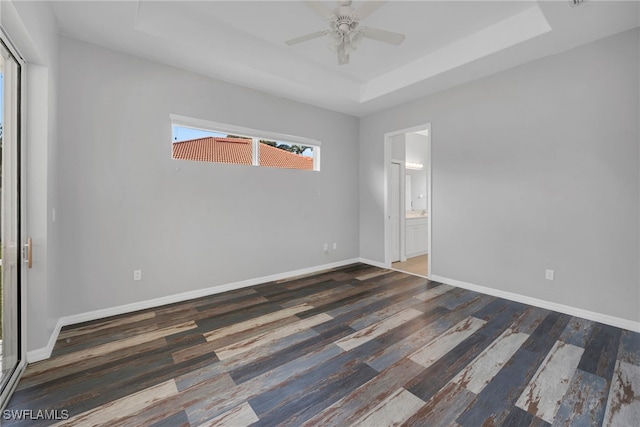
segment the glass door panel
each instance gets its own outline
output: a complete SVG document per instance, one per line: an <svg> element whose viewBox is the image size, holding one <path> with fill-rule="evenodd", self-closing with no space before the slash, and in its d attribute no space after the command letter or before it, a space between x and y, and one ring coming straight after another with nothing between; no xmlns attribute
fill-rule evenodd
<svg viewBox="0 0 640 427"><path fill-rule="evenodd" d="M1 157L0 166L0 242L1 256L0 293L0 356L1 366L0 387L1 397L0 404L5 405L11 386L15 383L19 369L24 365L21 347L20 317L20 276L21 272L20 205L20 92L21 66L4 43L0 43L0 153Z"/></svg>

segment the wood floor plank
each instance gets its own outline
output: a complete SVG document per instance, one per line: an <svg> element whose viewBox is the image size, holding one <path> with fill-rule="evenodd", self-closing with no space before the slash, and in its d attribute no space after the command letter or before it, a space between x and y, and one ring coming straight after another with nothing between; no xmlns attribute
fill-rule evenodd
<svg viewBox="0 0 640 427"><path fill-rule="evenodd" d="M115 399L125 398L140 391L170 380L186 371L196 369L210 361L207 359L195 359L183 364L174 364L167 353L160 353L152 360L145 360L143 364L128 365L106 374L111 381L105 382L103 373L89 376L87 379L81 378L71 386L64 387L56 394L54 398L58 405L65 407L73 414L85 412L93 408L104 405ZM48 398L42 405L51 406L51 398Z"/></svg>
<svg viewBox="0 0 640 427"><path fill-rule="evenodd" d="M379 276L388 274L392 272L392 270L388 270L384 269L386 270L379 270L368 273L363 274L355 277L355 279L362 281L364 281Z"/></svg>
<svg viewBox="0 0 640 427"><path fill-rule="evenodd" d="M180 390L181 405L184 409L191 424L197 425L207 421L229 411L238 405L228 405L221 399L209 399L208 396L212 396L223 395L229 391L234 389L236 385L228 373L222 373L217 375L188 388Z"/></svg>
<svg viewBox="0 0 640 427"><path fill-rule="evenodd" d="M415 296L415 298L423 301L427 301L431 299L439 296L454 289L454 287L444 284L435 287L427 290Z"/></svg>
<svg viewBox="0 0 640 427"><path fill-rule="evenodd" d="M595 325L595 322L579 318L572 318L559 338L559 340L575 346L584 348L587 340L589 337Z"/></svg>
<svg viewBox="0 0 640 427"><path fill-rule="evenodd" d="M182 409L181 399L179 393L150 404L149 406L140 411L137 411L126 417L122 418L115 423L119 427L135 427L157 425L162 425L175 427L180 426L189 427L190 425L186 413ZM170 415L167 407L173 408Z"/></svg>
<svg viewBox="0 0 640 427"><path fill-rule="evenodd" d="M640 333L626 330L622 330L621 335L620 344L618 352L618 359L625 362L633 365L640 366Z"/></svg>
<svg viewBox="0 0 640 427"><path fill-rule="evenodd" d="M66 339L83 335L89 335L107 329L120 328L124 325L134 324L142 320L152 319L156 317L156 313L152 311L143 312L143 313L128 315L130 316L119 317L113 320L99 323L95 323L84 326L76 326L72 328L63 328L58 336L58 339L66 340Z"/></svg>
<svg viewBox="0 0 640 427"><path fill-rule="evenodd" d="M68 410L72 418L69 425L168 426L228 425L341 426L353 425L458 426L517 426L582 425L631 425L640 418L640 334L586 320L443 284L400 272L358 263L321 272L277 281L63 328L50 360L29 365L6 409L17 418L1 420L3 427L48 426L59 420L18 419L19 411Z"/></svg>
<svg viewBox="0 0 640 427"><path fill-rule="evenodd" d="M102 426L107 420L114 424L120 420L143 410L154 403L171 397L176 395L178 391L173 380L170 380L126 397L122 398L89 411L74 416L65 421L55 424L55 426Z"/></svg>
<svg viewBox="0 0 640 427"><path fill-rule="evenodd" d="M455 309L468 303L475 299L479 295L474 292L465 292L458 296L457 298L442 302L440 305L451 310L455 310Z"/></svg>
<svg viewBox="0 0 640 427"><path fill-rule="evenodd" d="M244 403L218 416L199 425L199 426L203 427L226 426L244 427L259 421L259 419L248 403Z"/></svg>
<svg viewBox="0 0 640 427"><path fill-rule="evenodd" d="M610 326L596 323L593 328L587 342L585 351L579 365L581 370L609 379L612 377L618 352L621 334L621 329Z"/></svg>
<svg viewBox="0 0 640 427"><path fill-rule="evenodd" d="M569 387L569 383L574 374L582 356L584 349L558 340L545 358L532 379L525 389L516 403L518 407L550 423L554 421L556 412L560 406L562 399Z"/></svg>
<svg viewBox="0 0 640 427"><path fill-rule="evenodd" d="M510 328L502 334L461 372L451 381L462 385L468 390L475 394L479 394L484 388L511 358L529 336L528 334L514 332L514 330Z"/></svg>
<svg viewBox="0 0 640 427"><path fill-rule="evenodd" d="M382 321L407 309L414 309L418 310L417 306L423 304L411 298L409 298L402 301L389 305L386 307L371 313L364 317L358 319L348 324L351 328L357 331L373 325Z"/></svg>
<svg viewBox="0 0 640 427"><path fill-rule="evenodd" d="M536 307L527 307L516 323L511 327L515 333L522 333L530 335L551 312L548 310Z"/></svg>
<svg viewBox="0 0 640 427"><path fill-rule="evenodd" d="M357 293L359 290L354 286L346 282L340 286L336 283L328 287L328 289L324 287L318 288L316 292L300 298L297 298L281 302L282 307L286 308L302 304L307 304L312 305L312 308L319 305L323 305L340 298Z"/></svg>
<svg viewBox="0 0 640 427"><path fill-rule="evenodd" d="M449 383L443 388L424 405L407 419L401 425L406 427L413 426L417 427L430 426L455 426L457 417L474 401L476 395L467 390L459 384L453 383Z"/></svg>
<svg viewBox="0 0 640 427"><path fill-rule="evenodd" d="M205 304L195 307L199 314L195 319L213 317L227 313L245 309L257 305L264 304L269 302L264 296L254 295L255 291L254 291L249 298L239 297L224 303L217 302L209 304Z"/></svg>
<svg viewBox="0 0 640 427"><path fill-rule="evenodd" d="M455 325L438 337L407 357L412 360L427 368L433 364L437 360L479 329L486 323L481 320L473 317L469 317Z"/></svg>
<svg viewBox="0 0 640 427"><path fill-rule="evenodd" d="M104 344L61 356L42 362L30 369L28 375L36 375L51 369L58 369L62 367L106 354L111 353L146 342L152 341L161 338L197 327L194 321L189 321L178 325L165 328L144 334Z"/></svg>
<svg viewBox="0 0 640 427"><path fill-rule="evenodd" d="M414 331L406 337L392 344L385 343L381 350L371 355L366 358L366 363L378 371L381 372L404 358L409 354L417 350L438 337L438 336L443 333L454 325L449 319L443 318L429 323L429 327L424 327L424 324L420 322L417 328L402 327L403 332L408 331ZM417 318L419 321L423 316Z"/></svg>
<svg viewBox="0 0 640 427"><path fill-rule="evenodd" d="M602 425L604 417L605 405L602 403L607 401L609 383L603 378L593 374L577 369L569 385L567 392L564 397L557 412L553 425L559 427L565 425L585 426Z"/></svg>
<svg viewBox="0 0 640 427"><path fill-rule="evenodd" d="M264 426L285 424L292 425L298 425L303 423L326 407L332 404L356 388L373 378L378 373L363 363L348 364L342 368L324 369L313 370L313 376L309 373L292 383L280 389L275 399L264 399L260 396L251 400L250 403L260 415L260 424ZM342 355L335 359L332 364L340 361ZM324 371L319 377L317 374ZM327 376L328 372L334 373Z"/></svg>
<svg viewBox="0 0 640 427"><path fill-rule="evenodd" d="M636 425L640 419L640 367L619 360L616 364L614 374L609 393L604 420L604 425L611 426L629 426Z"/></svg>
<svg viewBox="0 0 640 427"><path fill-rule="evenodd" d="M416 281L408 277L404 277L393 282L399 288L374 285L366 282L359 289L367 289L367 293L360 298L351 300L346 303L340 303L335 307L327 310L326 313L330 315L340 322L348 323L386 306L402 300L422 292L426 286L426 281L422 280ZM314 310L309 311L311 314Z"/></svg>
<svg viewBox="0 0 640 427"><path fill-rule="evenodd" d="M23 390L25 393L18 393L14 394L14 402L20 402L19 397L26 396L30 397L44 392L43 390L53 383L68 382L74 377L90 370L96 370L130 357L134 357L147 354L167 346L165 337L146 342L115 352L108 353L104 355L74 363L72 370L66 369L56 369L55 358L29 365L21 379L17 389L19 391ZM35 369L39 367L41 363L49 363L50 369L42 369L36 374Z"/></svg>
<svg viewBox="0 0 640 427"><path fill-rule="evenodd" d="M569 320L568 316L557 313L551 313L546 317L512 357L508 363L495 375L493 379L481 392L474 401L456 420L461 425L486 422L500 425L506 418L511 411L511 406L515 403L566 326Z"/></svg>
<svg viewBox="0 0 640 427"><path fill-rule="evenodd" d="M152 427L191 427L187 417L186 412L182 411L178 411L180 412L175 412L168 416L163 419L151 424Z"/></svg>
<svg viewBox="0 0 640 427"><path fill-rule="evenodd" d="M309 304L304 303L295 306L276 311L256 317L208 332L204 333L205 339L210 342L232 334L256 328L256 327L289 317L312 308Z"/></svg>
<svg viewBox="0 0 640 427"><path fill-rule="evenodd" d="M408 308L397 313L341 339L336 342L337 345L346 351L350 350L390 330L400 326L423 313L412 308Z"/></svg>
<svg viewBox="0 0 640 427"><path fill-rule="evenodd" d="M267 332L255 337L248 339L217 349L216 354L220 360L228 359L236 355L250 351L255 348L266 345L276 340L292 335L297 332L308 329L332 319L331 316L323 313L309 318L300 320L285 327Z"/></svg>
<svg viewBox="0 0 640 427"><path fill-rule="evenodd" d="M426 402L438 394L439 390L443 388L465 369L475 360L509 327L513 330L519 330L523 322L529 322L529 316L526 310L518 315L519 307L501 301L495 312L483 316L484 325L479 328L477 332L462 341L432 364L404 387Z"/></svg>
<svg viewBox="0 0 640 427"><path fill-rule="evenodd" d="M504 420L502 425L511 427L530 426L536 421L536 417L530 413L525 411L519 407L514 406L508 414Z"/></svg>
<svg viewBox="0 0 640 427"><path fill-rule="evenodd" d="M243 299L246 300L251 300L257 293L255 288L243 288L221 293L219 293L198 298L189 301L192 307L200 308L201 307L207 307L224 305L233 303Z"/></svg>
<svg viewBox="0 0 640 427"><path fill-rule="evenodd" d="M359 419L353 425L357 427L373 427L398 425L405 421L421 407L425 404L423 401L403 388L399 388L391 394L388 398L381 402L369 412Z"/></svg>
<svg viewBox="0 0 640 427"><path fill-rule="evenodd" d="M331 330L328 330L291 345L283 349L265 354L261 357L250 364L243 364L236 368L229 367L229 372L238 385L260 375L273 370L291 361L307 356L323 349L329 346L336 348L338 352L342 351L332 343L337 340L352 333L354 331L347 326L339 326Z"/></svg>
<svg viewBox="0 0 640 427"><path fill-rule="evenodd" d="M199 313L196 319L199 331L202 333L210 331L231 325L244 321L252 317L256 317L274 312L282 309L282 306L277 302L267 300L244 308L240 303L233 311L228 311L222 314L211 316L206 313L202 314Z"/></svg>
<svg viewBox="0 0 640 427"><path fill-rule="evenodd" d="M267 372L261 374L235 386L227 388L224 392L218 395L214 402L209 402L207 412L201 411L199 417L203 419L222 413L258 396L271 392L276 393L280 388L306 372L310 371L343 353L336 345L327 345L317 351L283 364ZM220 375L220 369L208 372L202 372L196 380L192 376L179 378L177 382L179 390L185 390L191 387L203 384L207 390L206 382Z"/></svg>
<svg viewBox="0 0 640 427"><path fill-rule="evenodd" d="M68 338L63 340L59 339L53 357L64 355L68 353L81 351L92 347L96 347L114 342L155 332L172 327L179 323L195 321L195 317L196 311L190 309L170 318L161 316L156 316L133 323L126 324L121 327L112 327L98 331L87 336ZM179 335L179 332L173 335Z"/></svg>
<svg viewBox="0 0 640 427"><path fill-rule="evenodd" d="M376 407L404 384L425 368L408 359L404 358L397 363L331 405L303 424L307 427L322 425L329 425L342 426L351 425L357 420L362 418Z"/></svg>

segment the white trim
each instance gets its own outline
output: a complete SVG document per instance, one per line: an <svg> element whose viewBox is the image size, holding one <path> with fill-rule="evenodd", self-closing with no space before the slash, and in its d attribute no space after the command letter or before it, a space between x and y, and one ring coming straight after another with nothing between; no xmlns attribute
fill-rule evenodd
<svg viewBox="0 0 640 427"><path fill-rule="evenodd" d="M27 360L29 364L44 360L50 357L62 327L75 324L160 306L216 294L278 280L315 273L356 263L362 263L384 269L391 268L384 263L360 257L273 275L192 291L110 308L63 317L59 319L51 335L47 346L27 352ZM429 277L421 276L434 281L469 290L571 315L637 332L640 332L640 323L603 314L512 293L443 277L432 275Z"/></svg>
<svg viewBox="0 0 640 427"><path fill-rule="evenodd" d="M514 293L491 288L434 275L429 278L434 281L461 288L529 305L562 313L602 323L636 332L640 332L640 322L620 318L604 314L569 306Z"/></svg>
<svg viewBox="0 0 640 427"><path fill-rule="evenodd" d="M384 263L379 262L364 258L360 258L356 261L358 262L366 264L380 268L385 269L389 269L390 267Z"/></svg>
<svg viewBox="0 0 640 427"><path fill-rule="evenodd" d="M255 166L259 166L259 138L253 136L252 141L252 165Z"/></svg>
<svg viewBox="0 0 640 427"><path fill-rule="evenodd" d="M203 130L249 137L256 137L259 139L265 139L276 140L282 142L286 142L314 146L321 146L321 141L309 138L273 132L254 129L233 125L220 123L207 120L174 114L170 114L171 124L197 128Z"/></svg>
<svg viewBox="0 0 640 427"><path fill-rule="evenodd" d="M51 335L47 346L27 352L27 363L32 363L47 359L51 356L55 344L62 327L75 324L157 307L220 293L293 277L315 273L356 263L361 261L356 258L306 268L227 284L181 293L139 302L61 317L58 321Z"/></svg>
<svg viewBox="0 0 640 427"><path fill-rule="evenodd" d="M433 215L432 202L433 188L432 183L433 179L432 168L433 163L432 160L432 139L431 124L429 123L426 128L427 135L427 157L426 168L428 184L427 187L427 226L428 230L427 249L427 277L431 277L432 267L432 261L433 257L432 250L432 221Z"/></svg>
<svg viewBox="0 0 640 427"><path fill-rule="evenodd" d="M48 359L51 355L59 334L63 326L67 326L63 322L63 318L59 318L57 322L55 327L50 336L47 346L39 349L33 350L27 352L27 363L29 364Z"/></svg>
<svg viewBox="0 0 640 427"><path fill-rule="evenodd" d="M400 207L399 220L399 235L400 239L399 246L399 261L403 262L407 260L406 253L406 182L406 171L404 165L404 160L396 159L392 158L388 166L389 168L391 164L399 164L399 176L398 180L399 184L399 203ZM389 237L391 237L391 222L389 222L389 230L390 234ZM389 258L390 266L391 264L391 258Z"/></svg>
<svg viewBox="0 0 640 427"><path fill-rule="evenodd" d="M314 147L313 164L313 171L320 171L320 167L321 161L320 163L321 157L321 148L318 144L318 146Z"/></svg>

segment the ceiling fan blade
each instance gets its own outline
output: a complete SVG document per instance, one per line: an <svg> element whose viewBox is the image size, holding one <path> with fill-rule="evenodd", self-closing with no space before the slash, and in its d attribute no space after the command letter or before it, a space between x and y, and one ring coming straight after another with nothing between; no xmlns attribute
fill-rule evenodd
<svg viewBox="0 0 640 427"><path fill-rule="evenodd" d="M387 1L364 1L362 5L354 13L360 21L366 18L374 12Z"/></svg>
<svg viewBox="0 0 640 427"><path fill-rule="evenodd" d="M286 44L290 46L296 44L317 38L321 37L327 34L329 30L323 30L325 31L320 31L309 34L299 37L285 41Z"/></svg>
<svg viewBox="0 0 640 427"><path fill-rule="evenodd" d="M319 1L306 1L305 3L311 8L319 15L326 19L332 18L334 15L333 11L328 8L325 4Z"/></svg>
<svg viewBox="0 0 640 427"><path fill-rule="evenodd" d="M366 27L364 31L363 36L367 38L383 42L395 45L399 45L403 42L405 38L404 34L397 33L379 29L370 27Z"/></svg>

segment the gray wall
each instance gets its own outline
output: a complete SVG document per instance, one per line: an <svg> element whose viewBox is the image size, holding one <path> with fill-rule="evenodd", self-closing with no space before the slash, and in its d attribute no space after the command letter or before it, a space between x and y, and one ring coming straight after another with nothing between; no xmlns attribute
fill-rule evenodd
<svg viewBox="0 0 640 427"><path fill-rule="evenodd" d="M61 229L61 298L58 315L65 316L358 257L358 120L353 117L316 108L62 37L61 42L59 185L58 223ZM313 138L322 141L321 172L314 172L171 160L171 113L205 119L228 124ZM338 249L324 255L323 243L338 243ZM133 269L142 269L143 281L133 281Z"/></svg>
<svg viewBox="0 0 640 427"><path fill-rule="evenodd" d="M639 30L635 29L543 59L361 119L360 136L360 256L379 262L384 262L384 133L431 122L432 128L433 250L432 271L435 275L554 302L634 321L640 321L639 242L639 158ZM546 268L555 269L556 281L543 279Z"/></svg>

